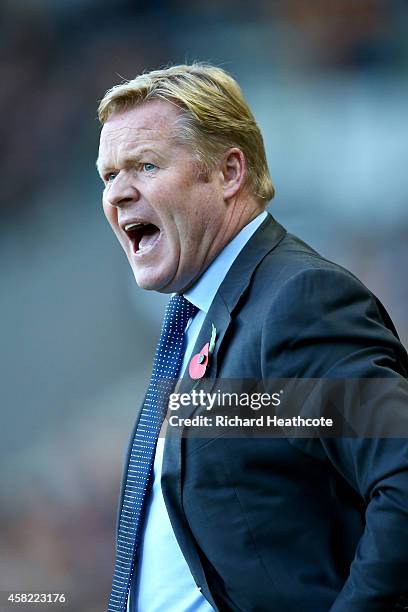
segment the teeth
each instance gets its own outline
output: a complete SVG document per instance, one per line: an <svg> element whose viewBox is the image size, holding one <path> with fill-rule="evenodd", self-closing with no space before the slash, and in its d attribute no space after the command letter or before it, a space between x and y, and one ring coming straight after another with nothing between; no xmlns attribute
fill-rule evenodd
<svg viewBox="0 0 408 612"><path fill-rule="evenodd" d="M127 232L131 230L135 229L139 227L142 227L147 224L143 223L129 223L124 226L124 230Z"/></svg>

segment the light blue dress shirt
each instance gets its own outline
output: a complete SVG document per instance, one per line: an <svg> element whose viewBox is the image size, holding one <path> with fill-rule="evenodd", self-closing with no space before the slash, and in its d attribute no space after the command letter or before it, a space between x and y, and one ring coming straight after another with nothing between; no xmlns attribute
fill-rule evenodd
<svg viewBox="0 0 408 612"><path fill-rule="evenodd" d="M147 503L145 524L140 546L139 561L135 573L127 609L132 612L209 612L213 610L196 585L176 539L169 519L160 484L162 467L163 452L165 439L160 437L157 443L153 473L153 482L151 494ZM236 237L225 247L194 285L184 296L199 309L186 328L186 348L182 364L180 377L183 374L188 364L202 325L220 285L239 253L267 216L265 210L240 231Z"/></svg>

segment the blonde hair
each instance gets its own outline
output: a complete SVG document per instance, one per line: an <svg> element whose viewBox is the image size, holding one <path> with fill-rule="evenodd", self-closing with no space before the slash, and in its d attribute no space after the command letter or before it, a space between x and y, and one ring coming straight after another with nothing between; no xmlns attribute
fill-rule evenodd
<svg viewBox="0 0 408 612"><path fill-rule="evenodd" d="M176 124L178 141L190 146L197 160L202 164L207 172L216 165L225 150L231 147L238 147L245 155L247 170L246 181L252 193L265 203L274 197L274 188L269 174L263 140L260 130L237 82L221 68L202 63L194 63L190 65L178 65L142 74L131 80L115 86L108 90L99 104L98 112L99 120L103 124L114 114L128 109L142 102L157 98L174 103L182 112Z"/></svg>

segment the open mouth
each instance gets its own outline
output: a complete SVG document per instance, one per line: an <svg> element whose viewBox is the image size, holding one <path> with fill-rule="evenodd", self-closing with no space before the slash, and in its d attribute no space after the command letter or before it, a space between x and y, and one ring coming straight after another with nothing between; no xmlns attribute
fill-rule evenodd
<svg viewBox="0 0 408 612"><path fill-rule="evenodd" d="M132 244L132 249L135 254L139 254L153 247L160 235L160 229L155 225L151 223L128 223L123 228Z"/></svg>

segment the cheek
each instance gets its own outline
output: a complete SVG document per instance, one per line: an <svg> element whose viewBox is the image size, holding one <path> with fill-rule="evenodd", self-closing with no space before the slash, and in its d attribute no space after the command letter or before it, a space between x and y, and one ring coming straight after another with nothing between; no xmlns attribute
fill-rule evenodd
<svg viewBox="0 0 408 612"><path fill-rule="evenodd" d="M119 240L121 242L121 237L118 222L117 209L109 204L103 200L103 209L105 216L114 232Z"/></svg>
<svg viewBox="0 0 408 612"><path fill-rule="evenodd" d="M118 226L117 214L117 210L103 199L103 207L104 213L108 221L113 228L114 228Z"/></svg>

